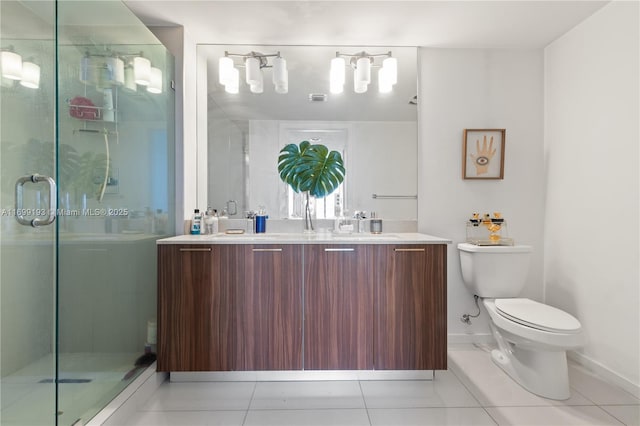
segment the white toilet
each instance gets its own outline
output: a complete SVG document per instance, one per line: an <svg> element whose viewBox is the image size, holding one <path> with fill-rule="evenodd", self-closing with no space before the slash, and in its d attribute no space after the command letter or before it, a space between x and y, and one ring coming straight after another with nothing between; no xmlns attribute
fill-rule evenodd
<svg viewBox="0 0 640 426"><path fill-rule="evenodd" d="M584 346L584 336L580 322L573 316L561 310L529 299L517 297L523 289L528 269L532 247L523 245L507 246L479 246L467 243L461 243L457 246L459 251L463 280L472 293L480 297L491 318L490 326L499 348L491 352L493 361L518 383L530 392L548 398L559 400L569 399L570 395L566 356L566 350Z"/></svg>

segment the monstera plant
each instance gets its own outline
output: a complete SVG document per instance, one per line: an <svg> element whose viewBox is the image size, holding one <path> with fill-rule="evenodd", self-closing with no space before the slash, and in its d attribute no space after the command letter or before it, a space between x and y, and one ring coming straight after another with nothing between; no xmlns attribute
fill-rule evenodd
<svg viewBox="0 0 640 426"><path fill-rule="evenodd" d="M346 173L341 153L335 151L331 151L323 144L312 144L308 141L302 141L299 145L293 144L286 145L280 152L278 160L278 170L281 180L289 185L296 193L305 192L305 231L313 231L309 203L309 197L322 198L334 192L343 181Z"/></svg>

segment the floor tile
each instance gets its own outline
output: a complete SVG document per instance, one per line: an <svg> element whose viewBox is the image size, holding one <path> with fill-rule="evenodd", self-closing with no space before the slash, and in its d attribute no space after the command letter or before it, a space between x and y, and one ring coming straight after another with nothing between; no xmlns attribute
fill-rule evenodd
<svg viewBox="0 0 640 426"><path fill-rule="evenodd" d="M255 382L202 382L186 383L164 382L151 397L148 403L143 406L142 411L200 410L247 410L255 387Z"/></svg>
<svg viewBox="0 0 640 426"><path fill-rule="evenodd" d="M571 396L568 400L560 401L540 397L526 390L511 378L492 361L490 353L478 349L474 350L458 350L449 352L449 365L463 383L479 401L482 406L540 406L557 405L561 406L572 405L593 405L593 402L586 398L573 388L571 392Z"/></svg>
<svg viewBox="0 0 640 426"><path fill-rule="evenodd" d="M459 426L463 425L468 426L495 426L496 424L483 408L412 408L408 409L368 409L372 426L387 426L391 425L398 426Z"/></svg>
<svg viewBox="0 0 640 426"><path fill-rule="evenodd" d="M422 380L400 381L362 381L361 385L367 408L410 408L433 407L479 407L478 401L467 390L454 374L448 371L438 371L434 381Z"/></svg>
<svg viewBox="0 0 640 426"><path fill-rule="evenodd" d="M219 426L242 426L247 411L170 411L166 412L160 411L139 412L129 419L129 422L120 426Z"/></svg>
<svg viewBox="0 0 640 426"><path fill-rule="evenodd" d="M369 420L366 409L323 409L321 410L250 410L247 415L244 425L247 426L353 426L370 426Z"/></svg>
<svg viewBox="0 0 640 426"><path fill-rule="evenodd" d="M640 400L629 393L618 387L610 384L599 378L594 374L588 371L585 367L575 364L570 364L569 371L571 386L585 396L598 405L640 405Z"/></svg>
<svg viewBox="0 0 640 426"><path fill-rule="evenodd" d="M640 425L640 405L618 405L612 406L606 405L600 407L620 421L626 425L631 426L636 426Z"/></svg>
<svg viewBox="0 0 640 426"><path fill-rule="evenodd" d="M255 392L249 409L307 409L330 408L365 408L360 386L357 381L332 381L294 382L257 382Z"/></svg>
<svg viewBox="0 0 640 426"><path fill-rule="evenodd" d="M576 426L586 426L597 425L601 426L618 425L623 425L619 421L597 406L551 406L547 407L494 407L486 408L487 411L499 425L524 426L545 426L549 425Z"/></svg>

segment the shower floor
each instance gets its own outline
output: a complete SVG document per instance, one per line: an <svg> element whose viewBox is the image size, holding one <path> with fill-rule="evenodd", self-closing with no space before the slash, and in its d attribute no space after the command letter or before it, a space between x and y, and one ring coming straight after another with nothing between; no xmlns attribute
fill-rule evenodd
<svg viewBox="0 0 640 426"><path fill-rule="evenodd" d="M86 353L65 353L59 355L59 364L60 378L58 382L58 420L60 425L71 425L81 417L85 423L106 405L142 372L143 368L133 371L135 360L142 354L138 353L118 353L108 354ZM53 424L55 405L55 396L52 373L54 362L53 354L49 354L20 370L0 379L0 423L4 426L28 426Z"/></svg>

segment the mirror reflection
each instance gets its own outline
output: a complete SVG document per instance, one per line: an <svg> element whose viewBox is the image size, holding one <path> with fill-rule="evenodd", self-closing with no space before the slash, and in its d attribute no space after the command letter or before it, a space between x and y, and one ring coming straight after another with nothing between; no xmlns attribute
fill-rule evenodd
<svg viewBox="0 0 640 426"><path fill-rule="evenodd" d="M349 217L357 211L376 212L378 216L388 219L417 220L417 165L416 48L412 47L198 45L198 57L206 59L207 78L198 77L198 94L207 96L207 140L197 142L207 144L207 205L232 218L243 218L246 212L264 208L271 218L301 218L303 198L280 180L277 170L278 154L281 148L290 143L298 144L303 140L326 145L329 149L341 151L345 161L346 177L340 188L324 199L315 201L314 215L318 218L333 218L340 212ZM334 58L343 58L344 84L342 93L331 93L336 91ZM386 78L388 70L387 58L393 58L397 66L397 83L392 85ZM364 76L356 65L366 63L370 77ZM236 81L230 79L228 72L236 73Z"/></svg>

